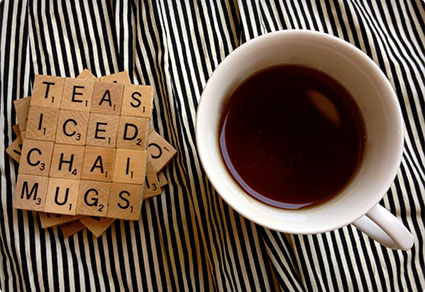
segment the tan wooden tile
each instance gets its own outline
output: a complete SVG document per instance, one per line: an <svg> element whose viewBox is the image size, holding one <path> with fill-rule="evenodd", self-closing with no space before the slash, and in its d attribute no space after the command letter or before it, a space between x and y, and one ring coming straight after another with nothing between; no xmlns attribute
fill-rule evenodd
<svg viewBox="0 0 425 292"><path fill-rule="evenodd" d="M128 72L127 71L123 71L121 72L115 73L108 75L100 77L99 80L103 82L109 82L125 84L131 84L131 83Z"/></svg>
<svg viewBox="0 0 425 292"><path fill-rule="evenodd" d="M57 132L55 140L56 143L60 143L78 145L86 145L86 140L89 116L89 112L66 110L62 110L62 108L59 112L59 117L57 123Z"/></svg>
<svg viewBox="0 0 425 292"><path fill-rule="evenodd" d="M162 191L158 177L150 159L148 159L147 166L146 178L144 188L144 197L145 199L158 195L162 193Z"/></svg>
<svg viewBox="0 0 425 292"><path fill-rule="evenodd" d="M13 207L19 209L29 210L40 211L44 210L49 179L48 177L31 175L19 174L17 182L13 199Z"/></svg>
<svg viewBox="0 0 425 292"><path fill-rule="evenodd" d="M19 173L36 175L45 176L49 175L54 143L47 141L38 141L29 139L25 139L22 149L20 162L19 169Z"/></svg>
<svg viewBox="0 0 425 292"><path fill-rule="evenodd" d="M120 115L121 111L122 98L123 92L123 85L117 83L96 81L94 85L93 97L92 98L91 112L96 113L100 113L112 115Z"/></svg>
<svg viewBox="0 0 425 292"><path fill-rule="evenodd" d="M22 141L21 136L19 136L12 142L6 150L6 153L19 164L21 156L22 150Z"/></svg>
<svg viewBox="0 0 425 292"><path fill-rule="evenodd" d="M123 94L122 115L127 116L141 117L150 118L152 114L153 104L153 91L151 86L139 85L125 85Z"/></svg>
<svg viewBox="0 0 425 292"><path fill-rule="evenodd" d="M44 229L57 226L62 224L67 223L78 220L83 217L81 216L72 216L68 215L54 214L42 212L38 212L39 217L42 229L43 228Z"/></svg>
<svg viewBox="0 0 425 292"><path fill-rule="evenodd" d="M149 126L149 119L145 118L130 117L122 116L120 118L118 129L116 145L117 148L122 148L140 150L146 150L147 145L147 141Z"/></svg>
<svg viewBox="0 0 425 292"><path fill-rule="evenodd" d="M45 206L44 211L50 213L70 215L76 215L76 210L78 198L79 184L80 180L73 180L57 178L50 178L46 198L46 202Z"/></svg>
<svg viewBox="0 0 425 292"><path fill-rule="evenodd" d="M46 107L59 109L61 102L65 79L64 77L60 77L43 75L36 75L34 80L32 97L31 100L31 106Z"/></svg>
<svg viewBox="0 0 425 292"><path fill-rule="evenodd" d="M71 78L66 78L64 85L61 108L64 109L89 112L91 107L92 98L94 86L95 81L91 79Z"/></svg>
<svg viewBox="0 0 425 292"><path fill-rule="evenodd" d="M88 69L84 69L76 78L83 79L90 79L95 80L97 79L95 75L92 74Z"/></svg>
<svg viewBox="0 0 425 292"><path fill-rule="evenodd" d="M21 133L20 128L18 124L17 124L13 126L12 127L14 134L15 132L16 137L21 137Z"/></svg>
<svg viewBox="0 0 425 292"><path fill-rule="evenodd" d="M163 172L159 172L158 174L158 178L160 186L163 187L168 184L167 178L166 177Z"/></svg>
<svg viewBox="0 0 425 292"><path fill-rule="evenodd" d="M55 140L59 110L57 109L42 107L31 106L29 111L27 124L26 131L26 136L25 138L38 140L49 141L53 141Z"/></svg>
<svg viewBox="0 0 425 292"><path fill-rule="evenodd" d="M171 160L176 153L176 150L162 137L155 131L152 131L148 137L148 149L150 153L152 160L153 165L157 172L161 171L164 166Z"/></svg>
<svg viewBox="0 0 425 292"><path fill-rule="evenodd" d="M127 183L140 184L144 184L145 180L146 171L147 155L146 151L133 150L127 149L123 149L117 148L115 159L113 181L116 182Z"/></svg>
<svg viewBox="0 0 425 292"><path fill-rule="evenodd" d="M87 216L79 220L90 230L90 231L95 237L99 237L100 236L112 225L115 220L114 218L97 217L93 217Z"/></svg>
<svg viewBox="0 0 425 292"><path fill-rule="evenodd" d="M102 114L96 114L90 113L88 126L86 143L87 145L109 147L115 147L119 122L119 116L108 115Z"/></svg>
<svg viewBox="0 0 425 292"><path fill-rule="evenodd" d="M97 147L91 146L86 146L83 165L83 170L81 178L87 180L112 181L114 166L114 162L116 149L114 148Z"/></svg>
<svg viewBox="0 0 425 292"><path fill-rule="evenodd" d="M141 208L143 201L143 185L129 184L116 183L112 183L110 196L109 203L108 213L108 217L120 219L131 220L139 220L141 215Z"/></svg>
<svg viewBox="0 0 425 292"><path fill-rule="evenodd" d="M27 122L28 114L31 100L31 96L19 99L18 99L14 101L14 105L18 123L21 131L25 131Z"/></svg>
<svg viewBox="0 0 425 292"><path fill-rule="evenodd" d="M76 179L80 179L82 171L83 163L85 148L84 146L66 145L60 144L55 144L53 152L52 159L49 176L52 177L57 178Z"/></svg>
<svg viewBox="0 0 425 292"><path fill-rule="evenodd" d="M83 224L79 221L72 221L74 222L70 222L60 225L59 227L61 230L64 237L65 238L67 238L85 229L86 228L84 224Z"/></svg>
<svg viewBox="0 0 425 292"><path fill-rule="evenodd" d="M108 214L107 213L111 183L95 181L80 180L79 196L77 208L77 214L82 215L86 215L104 217Z"/></svg>

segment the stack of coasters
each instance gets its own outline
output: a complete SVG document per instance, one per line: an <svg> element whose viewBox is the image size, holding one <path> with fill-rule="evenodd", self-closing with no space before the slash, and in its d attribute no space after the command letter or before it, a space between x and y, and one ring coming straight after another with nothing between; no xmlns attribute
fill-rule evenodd
<svg viewBox="0 0 425 292"><path fill-rule="evenodd" d="M69 78L41 75L35 77L32 96L14 101L18 122L13 128L17 137L6 151L20 165L13 203L14 208L39 212L39 217L43 228L60 226L65 238L87 227L95 236L100 236L112 223L115 219L140 220L142 200L161 194L162 188L167 182L162 170L176 153L174 148L149 126L153 103L153 92L150 86L131 84L128 73L122 72L102 77L98 79L85 69L77 78Z"/></svg>

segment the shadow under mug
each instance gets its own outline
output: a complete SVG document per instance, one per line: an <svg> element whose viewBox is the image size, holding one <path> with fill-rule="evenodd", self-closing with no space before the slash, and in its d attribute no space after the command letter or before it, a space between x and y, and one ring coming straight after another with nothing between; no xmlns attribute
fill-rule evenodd
<svg viewBox="0 0 425 292"><path fill-rule="evenodd" d="M394 215L381 206L379 202L391 185L398 171L401 159L403 146L403 122L400 107L394 91L386 77L379 68L368 56L351 44L340 39L323 33L299 30L287 30L267 34L254 39L240 46L225 58L211 76L203 92L197 112L196 129L197 146L201 162L211 183L224 200L239 213L253 222L274 230L295 234L310 234L326 232L351 224L382 244L393 249L409 249L413 244L413 236ZM328 74L339 82L350 92L357 104L363 117L367 136L364 155L357 172L345 189L331 199L314 207L296 210L281 209L264 204L243 191L230 175L221 156L218 137L221 115L231 92L245 79L257 71L277 64L294 64L310 67Z"/></svg>

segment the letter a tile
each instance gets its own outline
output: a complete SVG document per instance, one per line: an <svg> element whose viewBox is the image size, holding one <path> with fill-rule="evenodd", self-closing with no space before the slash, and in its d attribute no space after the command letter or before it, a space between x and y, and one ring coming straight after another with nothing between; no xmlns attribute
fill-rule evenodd
<svg viewBox="0 0 425 292"><path fill-rule="evenodd" d="M122 98L123 90L123 85L121 84L109 82L102 82L96 81L94 87L93 95L92 100L91 112L96 113L100 113L112 115L120 115L121 109Z"/></svg>

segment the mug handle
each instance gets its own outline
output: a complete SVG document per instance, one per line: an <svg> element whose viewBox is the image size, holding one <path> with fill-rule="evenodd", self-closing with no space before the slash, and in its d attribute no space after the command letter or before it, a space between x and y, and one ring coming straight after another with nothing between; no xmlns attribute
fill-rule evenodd
<svg viewBox="0 0 425 292"><path fill-rule="evenodd" d="M383 245L392 249L398 249L405 250L409 249L413 246L414 240L413 236L403 224L391 213L381 205L377 204L370 211L353 223L353 225L373 239L377 241Z"/></svg>

